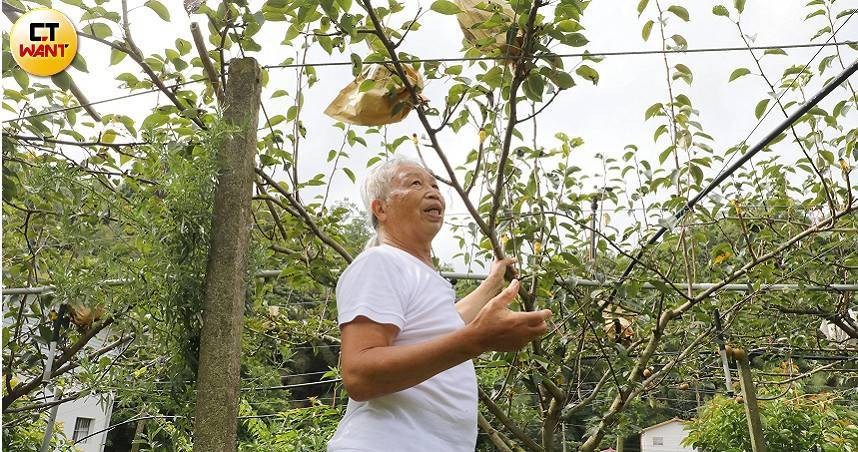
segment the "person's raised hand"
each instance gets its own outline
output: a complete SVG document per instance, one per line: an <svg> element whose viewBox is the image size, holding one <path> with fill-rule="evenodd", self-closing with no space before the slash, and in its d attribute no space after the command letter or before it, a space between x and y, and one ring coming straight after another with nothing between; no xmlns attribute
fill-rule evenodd
<svg viewBox="0 0 858 452"><path fill-rule="evenodd" d="M481 351L517 351L534 339L544 334L547 330L546 320L551 316L551 311L547 309L531 312L514 312L507 307L518 293L520 283L514 279L503 291L487 303L468 326L474 334L477 345Z"/></svg>
<svg viewBox="0 0 858 452"><path fill-rule="evenodd" d="M505 274L509 273L513 277L517 277L517 271L514 266L517 261L515 258L496 259L492 264L488 275L482 284L487 287L492 295L496 295L503 287Z"/></svg>

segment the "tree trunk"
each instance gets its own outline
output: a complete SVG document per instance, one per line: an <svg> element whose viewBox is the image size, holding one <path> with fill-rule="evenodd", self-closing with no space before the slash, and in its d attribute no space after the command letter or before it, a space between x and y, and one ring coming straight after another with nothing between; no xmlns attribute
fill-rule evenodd
<svg viewBox="0 0 858 452"><path fill-rule="evenodd" d="M198 452L235 451L240 385L240 358L247 275L248 252L251 227L251 199L254 176L257 126L261 88L259 67L253 58L231 59L223 118L228 125L240 127L238 131L225 138L218 152L217 158L219 173L215 191L210 246L206 271L203 322L201 334L193 449Z"/></svg>

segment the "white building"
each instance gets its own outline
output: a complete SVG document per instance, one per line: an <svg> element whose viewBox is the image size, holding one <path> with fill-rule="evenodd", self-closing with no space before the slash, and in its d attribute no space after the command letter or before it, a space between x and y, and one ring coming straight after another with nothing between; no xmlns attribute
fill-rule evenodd
<svg viewBox="0 0 858 452"><path fill-rule="evenodd" d="M820 326L820 330L828 340L834 342L843 347L858 345L858 340L854 339L845 331L836 325L826 320L822 320ZM858 322L858 315L852 308L847 311L849 318L850 316L853 322Z"/></svg>
<svg viewBox="0 0 858 452"><path fill-rule="evenodd" d="M109 427L112 411L113 399L112 395L84 397L58 406L55 430L62 429L67 438L79 441L74 445L80 452L103 452L108 432L104 431Z"/></svg>
<svg viewBox="0 0 858 452"><path fill-rule="evenodd" d="M682 441L689 435L685 430L685 421L678 418L674 418L646 428L641 431L641 452L696 452L695 448L681 445Z"/></svg>

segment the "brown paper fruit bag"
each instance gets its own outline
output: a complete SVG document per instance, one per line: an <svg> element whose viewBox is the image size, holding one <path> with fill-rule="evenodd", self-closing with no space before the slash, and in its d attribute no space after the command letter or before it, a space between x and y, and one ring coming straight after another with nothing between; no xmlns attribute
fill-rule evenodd
<svg viewBox="0 0 858 452"><path fill-rule="evenodd" d="M457 14L457 18L466 40L476 48L485 54L516 57L521 54L522 37L518 33L511 44L507 45L507 34L509 30L515 23L516 14L505 0L454 0L455 5L461 10ZM514 61L514 58L506 61Z"/></svg>
<svg viewBox="0 0 858 452"><path fill-rule="evenodd" d="M340 92L324 112L329 117L349 124L367 126L377 126L395 123L400 121L406 117L413 107L408 90L394 75L393 69L381 64L367 64L357 78L344 88ZM409 65L403 66L410 82L419 92L423 87L423 80L419 73ZM360 91L363 84L364 90Z"/></svg>

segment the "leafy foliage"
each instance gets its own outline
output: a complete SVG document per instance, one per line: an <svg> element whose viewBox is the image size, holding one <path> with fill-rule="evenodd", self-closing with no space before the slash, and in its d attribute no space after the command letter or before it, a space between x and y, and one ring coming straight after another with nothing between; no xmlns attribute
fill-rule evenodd
<svg viewBox="0 0 858 452"><path fill-rule="evenodd" d="M801 395L793 392L784 398L761 402L760 407L765 444L773 450L813 450L817 445L824 451L852 451L858 447L858 430L855 411L837 405L827 394L813 395ZM719 395L704 406L698 418L685 425L690 433L685 442L703 452L715 451L736 452L751 450L751 446L743 404Z"/></svg>

